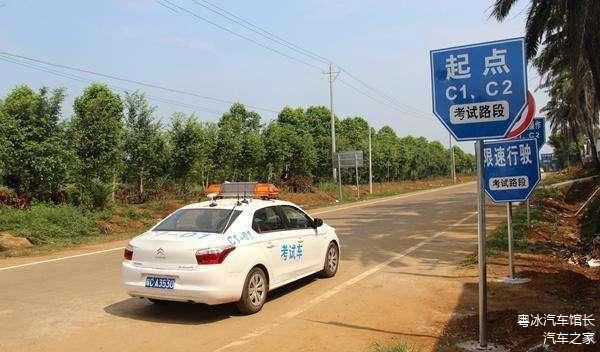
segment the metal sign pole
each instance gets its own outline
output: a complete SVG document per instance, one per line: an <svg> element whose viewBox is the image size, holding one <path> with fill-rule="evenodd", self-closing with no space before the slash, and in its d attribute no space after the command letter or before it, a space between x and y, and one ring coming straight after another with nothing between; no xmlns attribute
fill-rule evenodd
<svg viewBox="0 0 600 352"><path fill-rule="evenodd" d="M357 198L360 198L359 183L358 165L358 156L356 151L354 154L355 160L355 164L356 180L357 194Z"/></svg>
<svg viewBox="0 0 600 352"><path fill-rule="evenodd" d="M451 176L453 180L453 183L456 183L457 179L456 178L456 169L454 152L452 144L452 136L450 132L449 134L449 145L451 156Z"/></svg>
<svg viewBox="0 0 600 352"><path fill-rule="evenodd" d="M527 220L527 226L530 227L531 225L530 205L530 202L529 197L526 202L526 206Z"/></svg>
<svg viewBox="0 0 600 352"><path fill-rule="evenodd" d="M338 152L337 156L338 166L338 173L339 191L339 196L341 202L343 199L342 191L342 187L341 168L340 155Z"/></svg>
<svg viewBox="0 0 600 352"><path fill-rule="evenodd" d="M480 348L487 348L487 281L486 258L486 238L485 215L484 171L483 148L484 147L483 140L476 140L475 147L477 163L477 190L478 194L477 201L478 223L478 253L479 275L479 342Z"/></svg>
<svg viewBox="0 0 600 352"><path fill-rule="evenodd" d="M512 202L506 202L507 212L507 223L508 241L509 263L509 279L512 280L514 279L514 266L513 262L514 258L513 245L513 236L512 213Z"/></svg>

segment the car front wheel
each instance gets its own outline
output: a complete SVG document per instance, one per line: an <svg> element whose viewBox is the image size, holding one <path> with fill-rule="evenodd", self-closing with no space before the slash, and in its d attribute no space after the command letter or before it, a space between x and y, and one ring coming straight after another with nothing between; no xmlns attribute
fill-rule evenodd
<svg viewBox="0 0 600 352"><path fill-rule="evenodd" d="M260 311L266 300L268 289L268 284L265 273L260 267L254 267L248 274L246 278L241 298L236 304L239 311L244 314L253 314Z"/></svg>

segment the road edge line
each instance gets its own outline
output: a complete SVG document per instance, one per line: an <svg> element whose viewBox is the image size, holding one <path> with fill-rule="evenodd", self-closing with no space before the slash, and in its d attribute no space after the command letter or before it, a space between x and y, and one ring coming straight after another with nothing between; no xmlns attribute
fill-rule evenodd
<svg viewBox="0 0 600 352"><path fill-rule="evenodd" d="M427 194L450 189L458 188L475 183L477 181L470 181L459 184L428 189L411 192L377 199L370 201L361 201L345 206L333 206L321 208L319 209L325 209L319 212L317 207L316 212L306 211L310 214L314 214L318 215L335 211L349 209L376 204L389 201L406 198L419 195Z"/></svg>
<svg viewBox="0 0 600 352"><path fill-rule="evenodd" d="M24 267L51 262L58 261L75 258L98 254L115 251L124 249L124 247L116 247L118 248L113 248L84 253L80 254L61 257L45 260L40 261L32 262L16 265L4 267L0 267L0 271L19 268Z"/></svg>

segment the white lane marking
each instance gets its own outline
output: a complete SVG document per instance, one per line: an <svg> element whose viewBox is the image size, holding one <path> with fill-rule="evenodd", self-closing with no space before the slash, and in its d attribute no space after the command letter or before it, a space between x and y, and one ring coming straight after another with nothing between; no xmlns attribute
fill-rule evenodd
<svg viewBox="0 0 600 352"><path fill-rule="evenodd" d="M360 202L351 205L340 207L334 207L330 209L316 212L311 214L316 215L332 212L354 208L366 206L374 204L396 200L415 196L427 194L450 189L462 187L476 182L474 181L470 181L458 185L454 185L426 190L419 191L403 194L397 196L393 196L387 197L372 201L368 201Z"/></svg>
<svg viewBox="0 0 600 352"><path fill-rule="evenodd" d="M404 257L440 236L444 235L452 228L462 224L478 213L472 213L443 230L405 250L377 265L348 280L337 286L312 299L305 304L280 316L278 320L272 323L257 329L226 345L213 351L220 352L232 347L239 346L247 343L252 339L260 336L284 323L284 322L297 316L318 304L352 285L384 268L393 262Z"/></svg>
<svg viewBox="0 0 600 352"><path fill-rule="evenodd" d="M45 263L58 261L75 258L98 254L115 251L124 249L124 247L117 247L119 248L114 248L85 253L81 254L74 255L56 258L45 260L17 265L4 267L0 267L0 271L30 266Z"/></svg>
<svg viewBox="0 0 600 352"><path fill-rule="evenodd" d="M473 183L473 181L461 184L443 187L409 193L397 196L388 197L373 201L367 202L359 202L359 203L343 207L339 207L328 210L325 210L313 213L315 215L331 212L344 210L359 207L366 206L378 203L385 202L408 197L440 191L462 186ZM0 267L0 271L30 266L34 265L80 257L125 249L122 247L109 249L91 252L77 255L68 256L51 259L11 266L4 267Z"/></svg>

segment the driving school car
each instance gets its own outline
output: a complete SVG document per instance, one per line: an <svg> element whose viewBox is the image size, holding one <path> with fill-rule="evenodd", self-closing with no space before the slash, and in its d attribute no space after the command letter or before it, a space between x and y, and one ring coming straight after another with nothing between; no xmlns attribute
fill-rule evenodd
<svg viewBox="0 0 600 352"><path fill-rule="evenodd" d="M211 305L234 302L242 313L251 314L259 311L265 302L269 291L309 275L319 273L324 277L331 277L336 274L339 263L339 240L333 228L323 223L321 219L311 217L293 203L274 199L268 191L266 197L252 193L262 184L250 183L230 183L221 185L218 194L211 194L212 200L188 205L177 210L145 233L132 239L125 249L122 267L123 282L127 292L130 296L148 298L151 302L180 301L203 303ZM225 198L232 195L238 194L236 198ZM271 185L268 190L277 189ZM246 197L250 193L254 198Z"/></svg>

